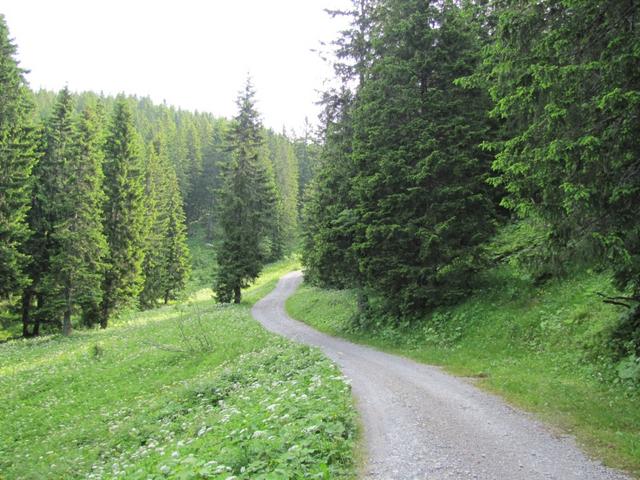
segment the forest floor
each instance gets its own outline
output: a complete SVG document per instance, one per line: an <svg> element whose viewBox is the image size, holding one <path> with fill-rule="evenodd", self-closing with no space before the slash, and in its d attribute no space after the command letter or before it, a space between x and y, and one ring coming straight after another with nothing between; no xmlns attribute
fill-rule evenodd
<svg viewBox="0 0 640 480"><path fill-rule="evenodd" d="M217 305L210 289L194 290L189 301L153 310L122 315L106 330L76 330L70 338L52 335L0 344L0 479L192 479L291 479L300 478L343 479L353 478L356 420L350 389L338 369L317 350L295 344L264 330L250 315L251 305L273 288L278 277L295 267L291 260L268 267L256 285L245 292L242 305Z"/></svg>

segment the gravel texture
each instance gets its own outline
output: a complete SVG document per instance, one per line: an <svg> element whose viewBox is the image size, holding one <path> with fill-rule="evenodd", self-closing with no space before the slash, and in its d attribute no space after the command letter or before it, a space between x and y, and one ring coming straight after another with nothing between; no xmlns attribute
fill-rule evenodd
<svg viewBox="0 0 640 480"><path fill-rule="evenodd" d="M497 397L482 391L463 379L451 376L439 369L323 334L287 316L283 303L295 290L302 280L301 272L293 272L283 277L274 291L254 306L253 314L267 329L303 343L319 347L338 365L350 380L363 426L365 458L360 477L364 479L396 480L403 479L471 479L518 480L552 479L565 480L630 479L623 474L607 468L582 454L570 436L555 434L531 416L513 408Z"/></svg>

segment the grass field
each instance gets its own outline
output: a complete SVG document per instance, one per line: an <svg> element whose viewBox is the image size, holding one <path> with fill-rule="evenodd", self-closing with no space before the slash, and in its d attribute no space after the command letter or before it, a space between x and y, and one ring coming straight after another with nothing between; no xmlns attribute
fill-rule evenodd
<svg viewBox="0 0 640 480"><path fill-rule="evenodd" d="M353 454L355 415L349 389L338 370L317 351L285 341L265 331L251 318L249 306L273 286L275 278L295 267L295 262L288 261L269 267L257 285L245 292L245 301L239 306L218 306L211 298L211 290L196 291L188 302L141 313L130 313L120 318L108 330L77 330L69 339L55 335L32 340L14 340L0 345L0 479L124 478L129 479L223 479L352 478L354 469Z"/></svg>
<svg viewBox="0 0 640 480"><path fill-rule="evenodd" d="M307 322L322 331L413 358L422 362L444 366L449 372L474 378L481 387L500 394L511 402L537 414L563 431L574 434L587 451L603 459L606 463L640 475L640 396L637 385L618 379L615 366L598 357L598 343L603 341L603 334L618 318L620 310L601 302L596 293L610 287L607 274L585 271L537 288L510 266L506 265L489 272L485 289L456 307L439 309L421 321L401 330L380 326L369 332L354 331L351 320L356 311L356 300L353 292L325 290L304 285L287 301L287 310L294 318Z"/></svg>

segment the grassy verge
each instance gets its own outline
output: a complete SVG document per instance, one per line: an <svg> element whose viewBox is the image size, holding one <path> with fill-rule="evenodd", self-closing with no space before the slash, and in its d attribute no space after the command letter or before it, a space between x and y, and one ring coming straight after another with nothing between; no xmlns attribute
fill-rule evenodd
<svg viewBox="0 0 640 480"><path fill-rule="evenodd" d="M266 292L285 264L270 267L254 288L247 292L247 303L236 306L217 306L206 290L194 294L188 303L125 316L105 331L76 331L72 337L50 336L32 340L16 340L0 345L0 477L16 479L64 478L124 478L129 479L200 478L223 479L352 478L354 469L353 454L355 418L349 389L336 368L315 350L292 344L263 330L250 316L250 303Z"/></svg>
<svg viewBox="0 0 640 480"><path fill-rule="evenodd" d="M597 358L597 344L602 341L602 335L616 320L620 312L601 302L595 292L607 289L608 279L604 274L583 272L563 281L552 282L540 288L534 287L507 265L491 272L484 291L453 308L438 310L423 320L403 330L379 327L369 332L353 331L350 320L356 311L355 295L348 291L330 291L304 285L287 301L287 309L291 316L308 323L324 332L367 344L423 362L443 366L452 373L476 378L480 386L503 396L510 402L535 413L548 422L575 436L588 452L602 459L609 465L640 475L640 399L637 388L616 378L614 368Z"/></svg>

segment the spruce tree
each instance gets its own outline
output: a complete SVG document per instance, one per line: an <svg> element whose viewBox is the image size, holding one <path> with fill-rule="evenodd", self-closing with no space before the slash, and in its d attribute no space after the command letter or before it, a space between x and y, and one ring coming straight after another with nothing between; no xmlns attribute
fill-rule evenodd
<svg viewBox="0 0 640 480"><path fill-rule="evenodd" d="M489 131L485 115L488 108L488 98L483 92L466 90L455 84L456 78L472 73L480 58L481 36L477 25L468 18L456 2L447 1L437 4L423 0L391 0L386 3L374 44L378 52L369 76L360 90L354 111L354 160L357 172L353 186L356 199L356 222L353 248L364 285L384 301L382 307L396 318L459 299L469 291L471 274L479 265L478 246L491 234L493 207L485 180L489 170L491 158L478 147Z"/></svg>
<svg viewBox="0 0 640 480"><path fill-rule="evenodd" d="M353 193L353 181L357 173L353 158L353 115L356 93L363 85L370 71L373 55L372 36L377 24L377 12L381 2L377 0L352 0L350 10L328 11L331 16L343 16L350 19L349 27L341 32L339 38L332 43L335 48L334 70L342 84L340 88L331 89L323 93L322 133L324 144L319 160L315 178L305 193L305 205L302 212L303 240L302 262L305 266L305 279L323 286L338 288L352 287L360 288L361 283L357 262L352 250L356 225L355 200Z"/></svg>
<svg viewBox="0 0 640 480"><path fill-rule="evenodd" d="M498 2L494 11L499 19L494 42L487 52L484 83L488 85L495 104L492 114L504 122L503 139L493 144L496 154L494 183L505 189L504 206L523 216L540 216L549 229L542 256L546 268L561 270L577 256L600 261L614 269L617 287L628 290L640 301L640 225L638 214L640 198L640 64L638 60L640 48L640 4L632 1L567 0L562 2L546 1Z"/></svg>
<svg viewBox="0 0 640 480"><path fill-rule="evenodd" d="M100 103L90 101L83 109L78 124L78 140L76 162L72 167L75 172L73 191L69 196L69 201L76 204L75 221L79 224L71 228L67 242L75 242L70 246L69 253L75 250L76 260L82 258L84 268L76 276L76 298L82 312L83 322L86 326L92 326L100 320L100 306L103 295L102 288L108 254L108 245L104 230L103 206L106 199L103 188L104 136L103 109Z"/></svg>
<svg viewBox="0 0 640 480"><path fill-rule="evenodd" d="M148 146L145 158L145 186L144 193L145 215L144 247L145 253L142 268L144 279L143 289L140 293L140 302L143 307L148 308L155 306L158 299L162 297L163 287L163 278L165 274L163 260L164 256L163 243L167 234L168 224L168 202L167 169L173 168L166 157L166 148L163 137L159 136Z"/></svg>
<svg viewBox="0 0 640 480"><path fill-rule="evenodd" d="M105 178L104 189L106 196L104 212L104 229L109 248L109 253L103 288L103 298L101 306L101 327L106 329L110 315L115 309L135 303L144 283L142 264L144 257L144 234L145 228L144 205L144 168L141 155L140 139L134 127L132 115L129 105L123 97L119 97L115 104L105 146L105 157L104 170Z"/></svg>
<svg viewBox="0 0 640 480"><path fill-rule="evenodd" d="M25 264L28 259L22 248L29 232L26 216L30 206L31 184L30 175L37 158L36 149L36 134L30 120L32 108L29 91L23 75L25 71L20 68L16 56L16 48L10 39L4 16L0 14L0 196L0 298L5 298L19 291L30 282L25 272Z"/></svg>
<svg viewBox="0 0 640 480"><path fill-rule="evenodd" d="M171 299L175 299L177 295L184 287L190 271L189 255L186 238L185 216L177 176L166 154L166 145L162 136L158 136L148 148L146 171L145 203L146 207L145 254L143 269L145 280L140 296L141 304L146 307L154 307L160 298L166 303Z"/></svg>
<svg viewBox="0 0 640 480"><path fill-rule="evenodd" d="M325 104L324 146L320 154L318 171L314 179L306 188L302 218L302 262L305 267L305 280L318 285L331 288L347 288L359 286L359 275L356 261L351 250L354 236L355 214L355 200L352 194L352 182L357 172L352 157L352 139L353 135L351 113L353 102L353 94L345 89L338 95L332 94Z"/></svg>
<svg viewBox="0 0 640 480"><path fill-rule="evenodd" d="M338 73L351 79L339 95L329 92L326 96L325 146L319 171L313 183L306 210L303 259L310 280L326 285L357 288L369 304L378 306L392 319L411 315L440 304L453 301L469 292L471 273L480 265L479 247L492 231L493 204L485 181L491 158L478 147L490 129L485 116L489 103L482 89L467 90L455 83L458 78L472 73L479 62L484 33L471 13L454 1L433 3L425 0L389 0L377 2L357 2L353 29L344 33L338 45ZM355 93L349 90L357 79Z"/></svg>
<svg viewBox="0 0 640 480"><path fill-rule="evenodd" d="M184 212L182 199L177 177L174 170L168 164L167 177L167 228L163 243L163 268L162 295L165 305L169 300L176 299L179 292L183 290L189 277L191 270L190 258L187 243L186 217Z"/></svg>
<svg viewBox="0 0 640 480"><path fill-rule="evenodd" d="M232 302L239 303L241 299L241 289L247 286L256 279L260 272L268 254L266 243L269 224L273 221L275 196L272 182L264 165L259 157L263 140L259 115L255 108L254 91L251 83L248 79L246 85L237 100L239 112L235 118L228 139L232 156L229 164L225 166L223 184L218 194L220 209L219 218L222 231L222 240L218 255L218 271L214 289L219 301L225 303Z"/></svg>
<svg viewBox="0 0 640 480"><path fill-rule="evenodd" d="M74 105L70 94L65 87L58 95L49 116L45 120L42 142L43 156L34 170L34 186L32 206L29 215L29 224L33 233L26 246L31 259L29 266L31 283L23 293L22 315L23 319L23 335L38 335L41 322L61 326L64 307L61 304L62 288L56 278L56 272L51 272L51 258L61 253L61 248L55 236L57 225L64 219L63 202L67 187L67 176L70 170L69 163L73 161L76 131L73 115ZM33 323L33 331L28 333L28 326ZM31 305L35 296L37 304Z"/></svg>
<svg viewBox="0 0 640 480"><path fill-rule="evenodd" d="M47 129L47 142L46 153L42 161L49 168L41 170L49 177L40 179L47 184L45 204L50 228L50 240L48 252L48 267L43 276L40 288L46 300L45 311L49 319L57 321L61 318L63 335L71 334L71 318L77 307L94 312L102 297L101 288L106 243L102 229L102 159L100 129L95 113L91 107L86 109L78 123L73 115L73 101L66 87L60 95Z"/></svg>

